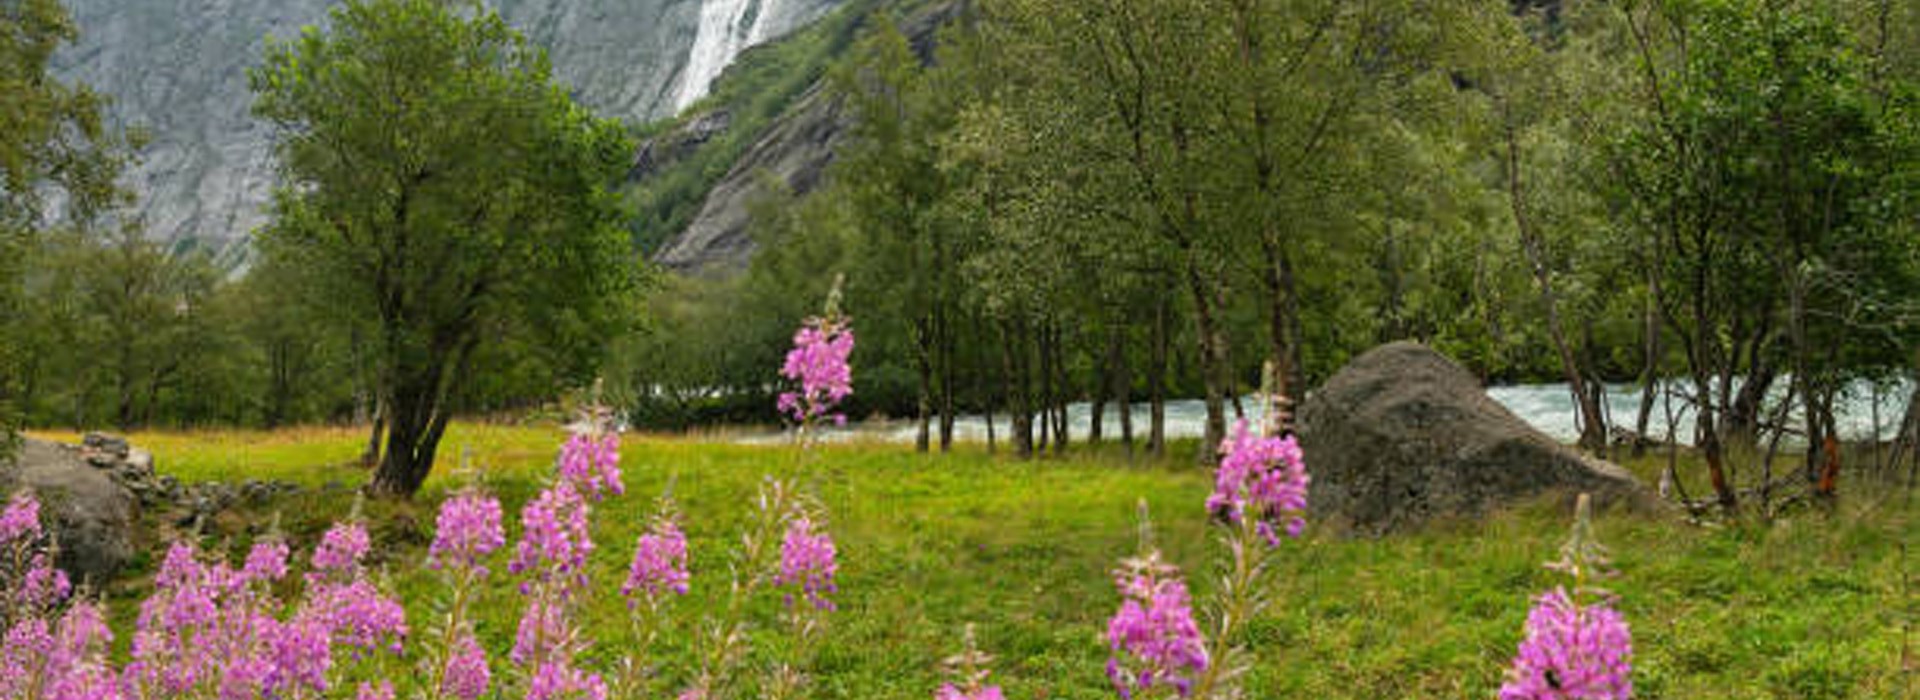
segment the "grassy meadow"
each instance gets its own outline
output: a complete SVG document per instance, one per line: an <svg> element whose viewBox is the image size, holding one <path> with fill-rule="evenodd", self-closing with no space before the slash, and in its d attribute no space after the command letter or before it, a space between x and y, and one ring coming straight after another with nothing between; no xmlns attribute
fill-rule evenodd
<svg viewBox="0 0 1920 700"><path fill-rule="evenodd" d="M840 609L814 665L813 698L926 699L942 680L939 661L959 651L961 628L972 622L1009 698L1106 698L1104 626L1118 602L1108 571L1137 547L1136 502L1149 504L1156 544L1186 571L1198 597L1210 592L1223 551L1208 531L1202 507L1211 476L1187 459L1129 461L1112 449L1025 463L970 445L951 455L919 455L897 445L855 444L821 448L801 478L827 506L840 552ZM1638 698L1911 698L1915 696L1914 624L1920 605L1913 589L1915 509L1897 488L1848 499L1835 514L1806 513L1774 524L1703 527L1646 515L1603 514L1597 527L1623 575L1610 584L1633 628ZM1490 698L1496 693L1533 596L1561 580L1540 565L1556 555L1569 515L1545 500L1479 520L1437 524L1420 533L1370 540L1314 527L1301 540L1285 544L1273 578L1276 606L1241 639L1256 651L1252 698ZM693 593L675 604L680 632L668 641L668 679L684 679L691 619L720 604L731 555L763 474L797 475L803 468L792 448L745 446L629 435L622 452L627 495L596 505L592 662L608 669L630 637L618 591L637 535L670 483L692 545ZM280 479L317 487L260 511L224 516L205 541L236 554L279 512L300 560L332 519L346 513L366 472L349 465L364 437L359 430L315 428L267 432L135 433L132 441L155 452L158 469L186 481ZM441 468L416 503L367 505L381 567L406 603L417 635L442 587L437 574L422 567L438 500L467 479L478 479L505 500L512 542L520 506L538 490L562 438L557 429L460 424L443 443ZM501 672L521 605L502 553L481 607L480 631ZM108 594L122 646L152 561ZM779 602L765 594L754 614L771 625ZM474 468L468 477L454 474L464 450ZM1650 475L1653 462L1630 466Z"/></svg>

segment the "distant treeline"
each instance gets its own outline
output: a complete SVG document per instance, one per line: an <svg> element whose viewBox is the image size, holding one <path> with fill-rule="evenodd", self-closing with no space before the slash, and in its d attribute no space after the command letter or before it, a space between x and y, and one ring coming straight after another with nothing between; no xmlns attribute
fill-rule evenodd
<svg viewBox="0 0 1920 700"><path fill-rule="evenodd" d="M1723 444L1791 430L1810 446L1833 434L1832 402L1846 382L1914 372L1920 291L1920 8L1899 1L1765 2L1758 0L1544 3L1197 0L977 0L944 30L929 63L882 17L829 76L857 120L855 145L837 159L827 186L800 197L768 196L754 214L757 252L745 274L672 279L655 295L653 332L615 356L636 403L663 420L739 419L764 388L794 321L817 306L835 272L848 275L846 307L859 331L860 408L922 420L922 445L944 444L948 419L965 412L1011 412L1015 448L1063 447L1060 416L1067 402L1205 395L1214 437L1239 410L1235 398L1258 388L1262 363L1277 359L1295 396L1378 342L1417 338L1458 358L1490 381L1567 381L1581 394L1584 444L1605 443L1604 383L1679 378L1719 486ZM1654 403L1612 420L1645 433ZM1783 385L1797 412L1760 400Z"/></svg>

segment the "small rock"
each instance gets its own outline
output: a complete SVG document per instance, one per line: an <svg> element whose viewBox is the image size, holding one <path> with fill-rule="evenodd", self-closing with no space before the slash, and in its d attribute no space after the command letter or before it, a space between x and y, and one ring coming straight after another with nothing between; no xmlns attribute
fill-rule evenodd
<svg viewBox="0 0 1920 700"><path fill-rule="evenodd" d="M89 432L83 438L82 444L84 448L110 455L116 460L123 460L127 458L131 449L128 441L123 437L97 432Z"/></svg>

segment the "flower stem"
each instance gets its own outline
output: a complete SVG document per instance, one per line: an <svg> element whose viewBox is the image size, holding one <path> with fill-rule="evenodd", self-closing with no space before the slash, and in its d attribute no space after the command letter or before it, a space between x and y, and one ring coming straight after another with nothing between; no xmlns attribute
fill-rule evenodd
<svg viewBox="0 0 1920 700"><path fill-rule="evenodd" d="M1233 650L1232 639L1246 621L1258 613L1260 607L1254 594L1255 585L1263 567L1266 550L1252 518L1241 516L1238 528L1228 542L1233 554L1233 567L1227 580L1226 589L1221 592L1223 600L1213 637L1209 641L1208 667L1193 687L1191 697L1204 699L1213 697L1225 680L1229 657Z"/></svg>

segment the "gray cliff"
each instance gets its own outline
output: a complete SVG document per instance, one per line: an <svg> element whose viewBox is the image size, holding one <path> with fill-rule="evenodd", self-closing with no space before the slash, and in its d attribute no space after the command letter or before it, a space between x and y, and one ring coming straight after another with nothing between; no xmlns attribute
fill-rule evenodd
<svg viewBox="0 0 1920 700"><path fill-rule="evenodd" d="M323 23L331 0L67 0L83 36L56 59L62 78L82 80L113 99L110 115L117 123L145 127L153 139L128 179L151 234L162 239L228 249L263 222L274 176L268 127L251 119L246 70L260 63L266 36L294 37L303 26ZM512 24L549 50L559 79L573 87L578 98L603 114L637 123L670 115L689 96L687 82L712 78L746 45L773 39L824 14L841 0L498 0L494 3Z"/></svg>

